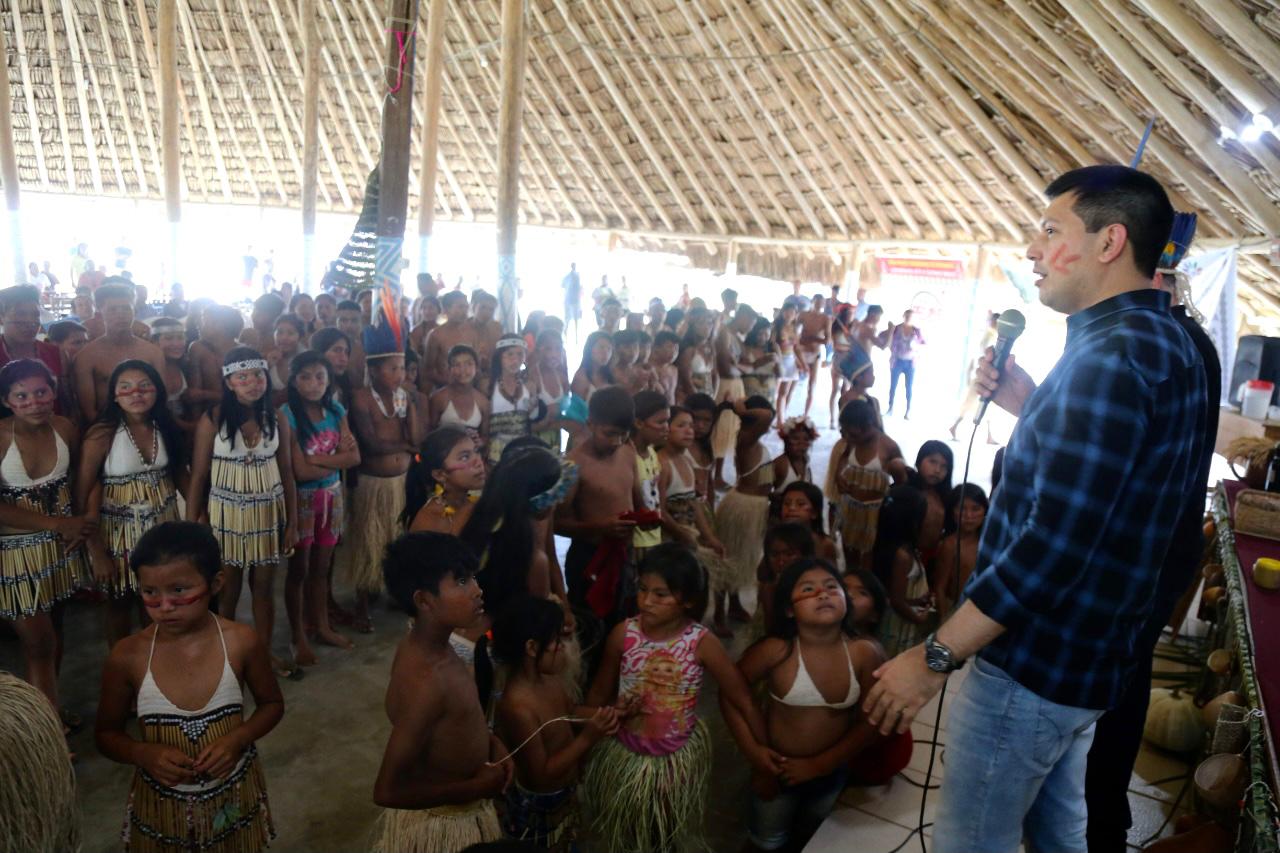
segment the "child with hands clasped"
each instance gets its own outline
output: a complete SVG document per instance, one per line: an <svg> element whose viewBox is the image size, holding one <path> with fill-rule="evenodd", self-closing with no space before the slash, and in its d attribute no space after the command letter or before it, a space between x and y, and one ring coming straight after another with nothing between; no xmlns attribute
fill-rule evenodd
<svg viewBox="0 0 1280 853"><path fill-rule="evenodd" d="M707 575L690 550L676 543L664 543L651 550L638 570L638 615L618 624L608 636L600 668L588 695L588 704L598 706L618 702L626 718L616 736L602 742L593 753L583 773L583 798L601 849L623 853L646 853L700 846L710 773L711 745L706 725L699 720L695 710L705 673L718 682L721 706L736 742L755 767L775 774L783 769L777 755L764 746L764 724L743 680L719 640L695 619L706 610L708 591Z"/></svg>
<svg viewBox="0 0 1280 853"><path fill-rule="evenodd" d="M809 558L791 563L778 579L774 605L777 621L775 633L750 647L737 665L747 683L766 682L769 689L767 718L768 746L782 756L780 772L768 774L756 770L753 779L753 799L749 835L753 847L760 850L800 849L830 811L845 785L849 759L879 737L858 710L859 699L873 682L872 672L885 660L874 644L855 638L850 604L837 569L828 561Z"/></svg>
<svg viewBox="0 0 1280 853"><path fill-rule="evenodd" d="M612 707L593 708L574 705L561 676L568 663L563 639L564 611L555 601L522 595L509 602L493 626L493 650L497 658L506 662L509 673L501 700L497 704L495 732L508 743L519 745L515 753L515 783L507 790L504 827L510 837L552 850L569 852L577 839L578 822L575 788L581 764L592 747L601 740L618 732L618 712ZM572 723L583 724L575 735Z"/></svg>
<svg viewBox="0 0 1280 853"><path fill-rule="evenodd" d="M473 844L498 840L503 835L491 798L501 795L512 781L513 766L501 741L489 732L474 678L449 643L450 634L475 624L484 613L481 589L474 579L479 561L459 539L445 534L421 532L402 535L388 546L383 564L385 583L392 600L413 619L411 629L397 647L385 704L392 728L373 791L374 802L386 809L381 818L374 853L456 853Z"/></svg>
<svg viewBox="0 0 1280 853"><path fill-rule="evenodd" d="M152 528L139 541L129 557L152 626L115 644L105 665L96 728L98 750L113 761L135 765L123 835L125 849L144 853L196 849L221 853L263 850L275 835L255 743L278 725L285 709L265 645L253 629L211 614L209 607L224 578L217 541L206 525L173 521ZM131 706L135 701L141 738L136 740L126 729ZM244 720L242 684L247 684L254 699L254 712Z"/></svg>

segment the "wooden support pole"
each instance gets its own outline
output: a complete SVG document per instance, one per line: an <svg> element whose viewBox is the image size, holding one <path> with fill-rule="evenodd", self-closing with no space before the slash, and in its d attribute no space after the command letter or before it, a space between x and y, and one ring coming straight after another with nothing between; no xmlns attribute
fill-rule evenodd
<svg viewBox="0 0 1280 853"><path fill-rule="evenodd" d="M517 332L519 328L515 267L519 198L519 166L521 118L526 57L526 39L523 0L502 0L501 72L501 99L499 115L499 158L497 228L500 320L505 332Z"/></svg>
<svg viewBox="0 0 1280 853"><path fill-rule="evenodd" d="M406 224L411 136L415 46L419 0L388 0L386 26L388 33L384 81L386 90L383 99L381 154L380 158L375 280L379 286L389 283L394 297L394 310L399 311L401 260Z"/></svg>
<svg viewBox="0 0 1280 853"><path fill-rule="evenodd" d="M442 91L444 35L448 0L431 0L428 22L426 57L426 75L420 172L419 225L419 274L428 274L428 247L433 228L436 196L435 192L438 170L438 148ZM421 295L427 296L424 289Z"/></svg>
<svg viewBox="0 0 1280 853"><path fill-rule="evenodd" d="M20 223L20 197L19 176L13 132L12 115L12 96L7 66L0 75L0 178L3 182L5 199L11 233L11 258L15 275L14 283L26 282ZM7 56L7 46L4 28L0 26L0 56ZM32 127L32 136L38 135L38 128Z"/></svg>
<svg viewBox="0 0 1280 853"><path fill-rule="evenodd" d="M302 290L309 293L312 289L313 271L313 251L316 221L316 208L318 165L318 109L320 50L316 0L302 0L301 11L304 40L303 121L303 158L301 210L303 247L302 254Z"/></svg>
<svg viewBox="0 0 1280 853"><path fill-rule="evenodd" d="M176 0L159 0L157 20L160 80L161 122L161 149L164 171L164 194L167 218L170 224L169 265L170 282L177 280L177 233L181 215L180 189L181 185L180 160L177 61L177 32L178 22Z"/></svg>

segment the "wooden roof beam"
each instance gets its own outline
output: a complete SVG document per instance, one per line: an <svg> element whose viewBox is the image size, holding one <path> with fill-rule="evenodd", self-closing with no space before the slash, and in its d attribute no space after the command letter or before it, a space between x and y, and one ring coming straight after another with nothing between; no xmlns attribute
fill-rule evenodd
<svg viewBox="0 0 1280 853"><path fill-rule="evenodd" d="M768 76L775 92L782 96L773 74L782 78L790 97L782 97L782 101L798 105L804 115L792 118L810 150L816 153L822 150L809 133L806 123L811 124L825 146L834 154L847 147L847 143L834 133L831 121L820 113L813 103L815 94L836 117L841 114L822 87L806 87L784 60L763 65L760 71ZM740 12L729 16L744 42L749 42L743 24L764 53L779 53L786 47L770 37L755 14L742 6L740 0L732 0ZM867 223L845 186L846 176L834 167L831 159L819 155L819 160L834 191L856 220L862 231L866 234ZM852 175L854 186L860 189L869 184L865 174L855 162L839 158ZM870 206L878 223L889 233L893 230L878 202ZM763 4L763 8L769 13L776 27L785 30L773 4ZM873 161L856 135L850 135L864 161L870 165ZM837 223L844 223L822 194L824 202ZM802 55L802 63L809 69L809 57ZM798 43L801 39L793 32L790 38ZM904 213L904 221L911 222L911 218ZM846 226L841 229L848 233L850 229Z"/></svg>
<svg viewBox="0 0 1280 853"><path fill-rule="evenodd" d="M361 75L362 69L358 66L354 67L348 60L348 51L339 49L333 50L322 46L320 50L326 68L337 85L332 85L347 120L350 130L349 136L359 150L365 173L371 171L378 161L368 143L364 129L358 120L350 98L347 93L348 86L341 81L348 81L354 86L356 77ZM337 47L339 43L339 34L329 13L341 19L345 27L345 16L339 8L327 2L317 2L318 20L323 20L328 31L333 46ZM369 126L377 126L371 113L369 102L362 98L355 98L360 110L360 118ZM360 53L353 49L351 56L359 57Z"/></svg>
<svg viewBox="0 0 1280 853"><path fill-rule="evenodd" d="M636 63L639 76L633 74L625 58L620 56L617 64L627 86L634 92L638 94L641 108L684 173L687 180L721 233L728 233L728 228L716 202L712 201L706 189L698 178L699 168L706 173L705 164L693 165L685 155L682 145L677 143L667 131L665 118L658 115L652 105L652 98L645 95L658 92L659 88L642 60ZM684 193L672 174L664 172L664 178L695 230L701 230L701 219L684 197ZM588 3L583 6L609 49L616 49L613 39L596 10L597 3ZM610 20L617 26L616 13L610 8ZM672 116L670 103L663 105L668 118ZM588 54L595 55L595 50L588 50Z"/></svg>
<svg viewBox="0 0 1280 853"><path fill-rule="evenodd" d="M77 79L83 89L91 92L102 127L118 190L122 194L129 194L125 183L123 168L115 143L115 132L110 120L102 94L102 88L99 83L96 64L89 61L89 50L84 45L80 22L80 17L72 3L64 3L62 7L65 26L68 32L68 44L73 56L83 55L84 59L77 67ZM90 138L94 139L86 104L82 114L82 122ZM81 68L87 75L89 83L86 87L79 76ZM103 40L109 42L104 33ZM81 95L82 104L84 99Z"/></svg>
<svg viewBox="0 0 1280 853"><path fill-rule="evenodd" d="M150 194L142 157L137 142L137 135L122 84L113 39L109 36L108 24L103 5L102 0L93 0L101 39L108 63L108 73L121 115L132 167L137 181L138 193L144 197ZM144 94L140 88L135 91L139 100L145 100ZM132 41L130 36L125 22L126 41Z"/></svg>
<svg viewBox="0 0 1280 853"><path fill-rule="evenodd" d="M1146 9L1150 16L1173 35L1196 61L1205 68L1230 91L1250 113L1269 113L1273 120L1280 121L1276 111L1278 104L1276 97L1254 78L1248 69L1225 48L1221 41L1178 5L1167 0L1137 0L1138 5ZM1196 0L1208 18L1222 28L1276 83L1280 84L1280 49L1267 33L1233 2Z"/></svg>
<svg viewBox="0 0 1280 853"><path fill-rule="evenodd" d="M655 62L654 67L666 86L668 91L680 106L685 116L686 129L692 126L719 167L724 178L751 214L761 232L767 235L772 234L772 226L767 217L743 184L740 176L724 155L718 143L710 137L706 122L699 116L685 90L670 72L668 64L663 62ZM646 51L654 52L652 44L634 19L625 13L631 9L623 0L607 0L622 3L623 8L616 13L619 20L624 20L633 41ZM668 46L672 45L670 37L661 26L656 13L650 4L646 8ZM763 189L765 185L763 178L749 159L743 159L757 186ZM743 231L748 229L739 209L730 202L729 209Z"/></svg>
<svg viewBox="0 0 1280 853"><path fill-rule="evenodd" d="M81 135L86 152L92 182L95 194L103 195L103 185L96 140L93 132L87 95L88 87L80 57L78 33L72 19L72 12L69 1L60 3L66 45L75 85L76 98L79 114ZM51 68L56 64L54 42L51 37L49 45L49 54ZM52 17L46 19L46 30L52 35ZM105 135L110 138L112 129L108 125L104 127ZM42 0L42 8L47 9L47 0Z"/></svg>
<svg viewBox="0 0 1280 853"><path fill-rule="evenodd" d="M657 216L669 230L674 230L674 226L652 188L631 159L625 155L625 146L612 125L601 112L579 72L556 38L546 39L552 46L553 51L561 65L568 73L573 83L581 93L593 117L622 161ZM550 31L547 20L538 3L533 3L530 8L542 31ZM612 163L597 141L593 140L597 156L617 175ZM620 178L616 178L621 191L629 193L624 182ZM646 213L641 220L650 220Z"/></svg>
<svg viewBox="0 0 1280 853"><path fill-rule="evenodd" d="M225 160L217 131L217 124L214 118L209 97L204 82L199 51L192 32L193 28L188 0L180 0L178 15L183 41L186 46L199 106L204 122L208 141L224 200L232 201L232 193Z"/></svg>
<svg viewBox="0 0 1280 853"><path fill-rule="evenodd" d="M146 0L136 0L135 7L138 18L138 30L142 37L145 56L152 71L152 79L158 82L161 78L161 65L157 50L152 41L152 33ZM185 103L183 89L180 81L175 79L175 96L185 115ZM178 182L181 187L186 187L189 195L193 195L194 191L183 170L178 168ZM180 147L180 142L165 143L166 135L162 116L160 134L162 157L165 144L176 150ZM163 185L168 191L171 179L169 167L166 161ZM190 151L194 154L198 153L194 139L189 138ZM158 87L156 93L158 103L164 94ZM196 174L200 179L203 188L203 174L197 167ZM157 10L157 28L159 25L159 14ZM179 140L181 135L181 127L178 128ZM203 193L207 201L207 188ZM186 123L190 125L189 114Z"/></svg>
<svg viewBox="0 0 1280 853"><path fill-rule="evenodd" d="M137 96L142 128L140 134L144 139L150 157L153 180L159 194L163 192L164 175L159 152L159 135L157 125L152 120L147 94L142 75L143 64L139 59L133 35L135 29L129 23L129 15L125 4L127 0L116 0L116 6L122 28L128 35L124 40L129 63L133 71L132 78ZM138 22L138 31L145 29L145 8ZM154 68L154 63L149 62L147 67ZM158 101L158 91L155 92Z"/></svg>
<svg viewBox="0 0 1280 853"><path fill-rule="evenodd" d="M41 135L41 128L35 104L35 99L27 56L21 8L15 5L10 10L14 23L15 44L18 55L16 63L20 71L29 125L29 131L33 145L38 174L43 188L47 189L51 188Z"/></svg>
<svg viewBox="0 0 1280 853"><path fill-rule="evenodd" d="M1238 201L1269 234L1280 234L1280 208L1266 196L1248 174L1217 144L1215 136L1189 112L1183 103L1156 77L1124 39L1116 33L1091 4L1075 0L1061 0L1064 7L1131 81L1200 156L1214 173L1233 191Z"/></svg>
<svg viewBox="0 0 1280 853"><path fill-rule="evenodd" d="M58 121L68 192L75 193L79 190L70 143L70 132L63 97L61 75L56 55L58 41L55 35L52 16L47 0L40 0L45 29L47 51L49 56L49 67L55 99L56 116Z"/></svg>

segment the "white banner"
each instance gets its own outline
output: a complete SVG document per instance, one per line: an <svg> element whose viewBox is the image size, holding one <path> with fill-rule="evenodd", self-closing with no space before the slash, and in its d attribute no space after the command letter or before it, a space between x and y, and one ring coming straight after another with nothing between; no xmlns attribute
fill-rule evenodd
<svg viewBox="0 0 1280 853"><path fill-rule="evenodd" d="M1236 298L1237 253L1235 248L1227 248L1184 258L1178 268L1189 277L1195 305L1205 319L1205 329L1217 349L1222 369L1222 404L1230 403L1230 376L1234 365L1238 326Z"/></svg>

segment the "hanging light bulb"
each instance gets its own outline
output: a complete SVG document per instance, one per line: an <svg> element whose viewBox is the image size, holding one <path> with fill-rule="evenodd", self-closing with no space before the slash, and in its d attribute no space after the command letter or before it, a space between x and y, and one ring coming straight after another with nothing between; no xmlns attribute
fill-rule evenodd
<svg viewBox="0 0 1280 853"><path fill-rule="evenodd" d="M1264 131L1256 123L1252 123L1243 127L1239 134L1241 141L1248 143L1257 142L1261 137Z"/></svg>
<svg viewBox="0 0 1280 853"><path fill-rule="evenodd" d="M1255 113L1252 117L1252 125L1258 128L1263 133L1270 131L1275 127L1270 118L1264 113Z"/></svg>

